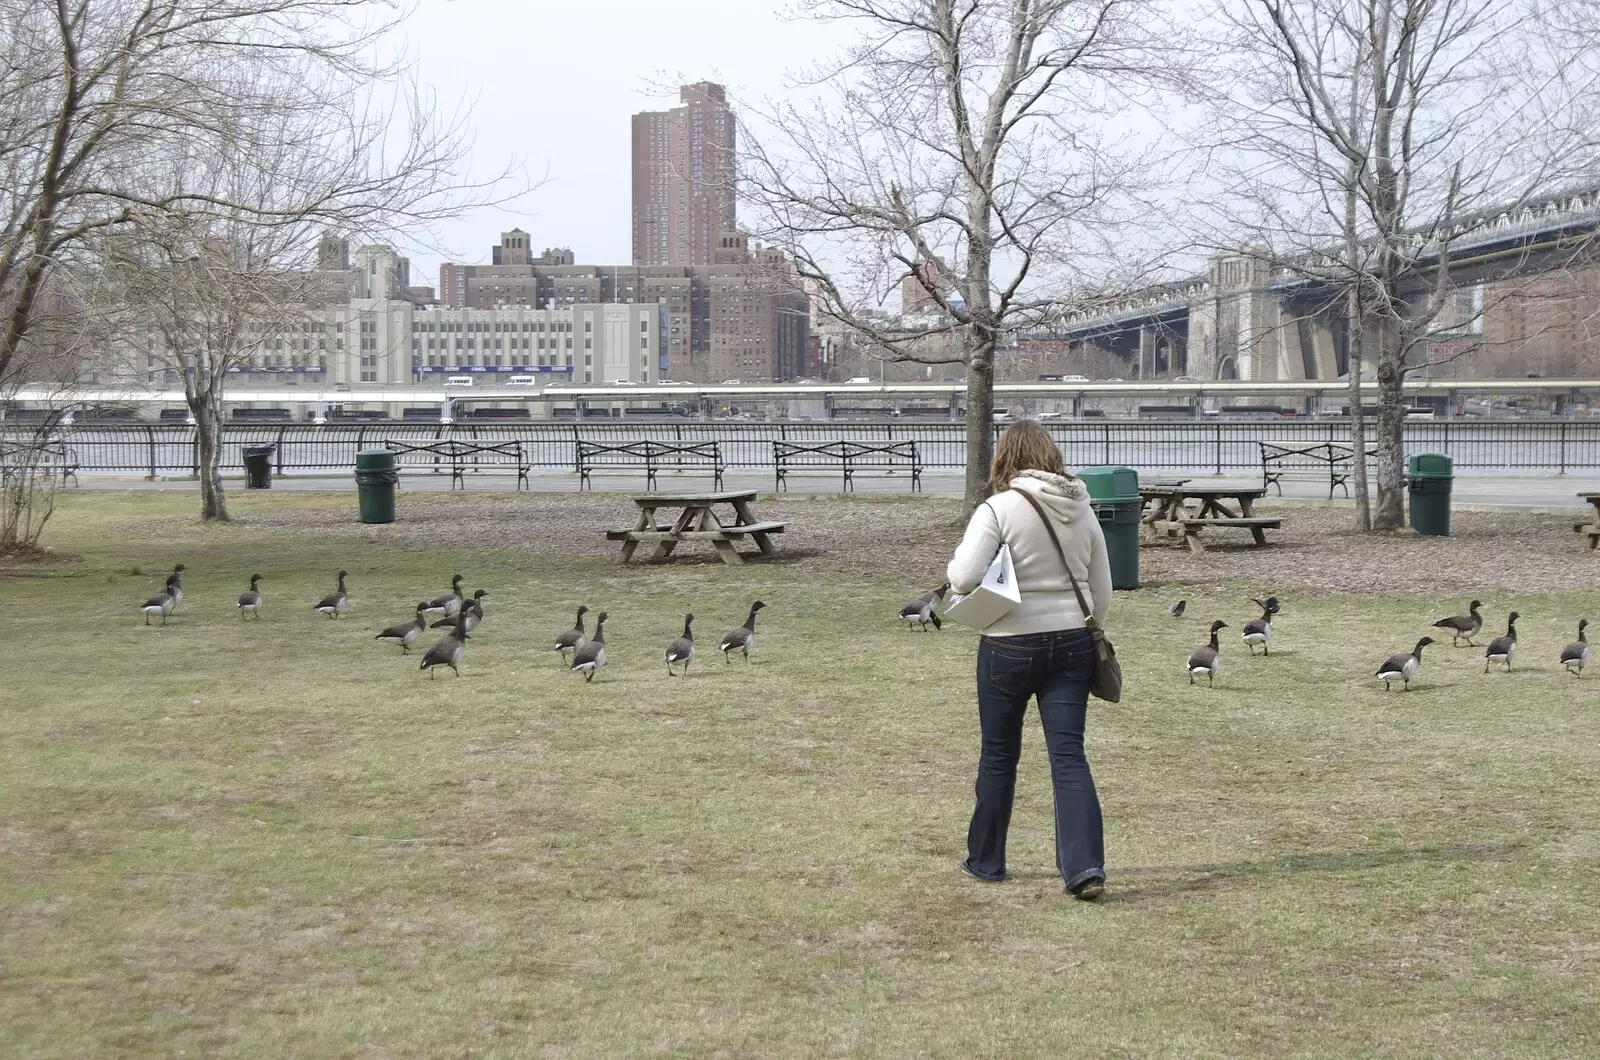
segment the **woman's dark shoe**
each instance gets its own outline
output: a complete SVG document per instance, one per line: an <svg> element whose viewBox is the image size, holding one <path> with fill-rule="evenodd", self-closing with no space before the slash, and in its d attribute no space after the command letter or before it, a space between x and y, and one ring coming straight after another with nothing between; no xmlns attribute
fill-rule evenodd
<svg viewBox="0 0 1600 1060"><path fill-rule="evenodd" d="M1070 894L1077 899L1085 901L1096 901L1103 895L1105 882L1104 878L1099 876L1091 876L1068 889Z"/></svg>
<svg viewBox="0 0 1600 1060"><path fill-rule="evenodd" d="M1004 873L998 876L993 876L981 874L972 869L968 860L965 859L960 862L959 867L962 872L971 877L982 882L989 883L998 883L1003 882L1006 878Z"/></svg>

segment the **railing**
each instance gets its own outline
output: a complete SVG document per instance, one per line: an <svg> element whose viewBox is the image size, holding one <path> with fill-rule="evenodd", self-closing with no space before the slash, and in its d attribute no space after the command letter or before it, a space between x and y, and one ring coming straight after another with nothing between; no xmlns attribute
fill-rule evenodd
<svg viewBox="0 0 1600 1060"><path fill-rule="evenodd" d="M520 442L531 468L570 472L576 467L578 442L617 445L649 440L676 445L716 442L729 469L774 469L772 442L817 443L848 441L869 444L916 442L923 469L959 469L965 462L965 427L959 423L696 423L618 423L230 425L224 426L221 465L226 472L242 471L242 448L272 444L277 474L351 472L357 451L390 442L411 443L450 440L484 444ZM1069 466L1125 465L1143 469L1216 473L1260 470L1259 443L1349 445L1349 424L1340 420L1291 421L1056 422L1048 424ZM1451 455L1458 471L1534 471L1560 473L1600 469L1600 421L1409 421L1405 425L1405 453L1440 452ZM86 425L61 428L51 442L72 447L84 472L138 473L149 476L195 473L197 458L194 427L182 425ZM30 432L0 430L0 443ZM1368 446L1377 444L1369 429Z"/></svg>

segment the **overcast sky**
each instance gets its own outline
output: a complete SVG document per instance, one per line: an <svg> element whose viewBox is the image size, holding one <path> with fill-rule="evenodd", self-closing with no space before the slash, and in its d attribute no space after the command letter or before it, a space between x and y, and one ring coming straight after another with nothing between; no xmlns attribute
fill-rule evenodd
<svg viewBox="0 0 1600 1060"><path fill-rule="evenodd" d="M455 261L485 261L500 232L518 226L531 234L533 247L571 246L582 264L625 264L631 261L630 198L630 116L637 111L671 107L677 98L658 93L658 82L716 80L728 86L731 95L757 99L782 93L784 72L797 68L841 38L839 31L779 19L789 0L423 0L405 30L423 80L439 94L441 105L471 99L475 175L490 176L513 159L524 159L529 174L549 180L514 206L476 211L440 232ZM438 254L411 247L415 282L437 284Z"/></svg>

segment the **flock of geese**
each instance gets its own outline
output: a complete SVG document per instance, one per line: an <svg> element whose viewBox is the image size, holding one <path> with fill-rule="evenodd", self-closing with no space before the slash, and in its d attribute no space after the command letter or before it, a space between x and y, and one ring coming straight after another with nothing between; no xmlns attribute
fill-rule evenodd
<svg viewBox="0 0 1600 1060"><path fill-rule="evenodd" d="M1392 654L1381 663L1375 675L1387 692L1395 681L1402 682L1402 691L1409 691L1409 682L1419 674L1424 648L1436 642L1434 636L1422 636L1411 651ZM1453 647L1465 641L1468 646L1477 647L1473 639L1483 630L1482 601L1471 600L1467 613L1438 620L1432 624L1441 637L1449 635ZM1185 667L1191 684L1203 675L1211 685L1220 667L1219 631L1230 627L1223 620L1211 623L1209 643L1190 652ZM1263 600L1252 599L1262 610L1262 617L1245 622L1241 636L1254 656L1257 645L1268 655L1272 619L1281 610L1276 595ZM1499 664L1509 671L1517 652L1518 641L1516 627L1520 614L1513 610L1508 615L1506 633L1493 639L1486 647L1484 673ZM1586 638L1587 618L1577 625L1577 639L1563 649L1559 661L1566 671L1580 678L1589 658L1589 646ZM1180 619L1188 605L1184 599L1169 606L1169 614Z"/></svg>
<svg viewBox="0 0 1600 1060"><path fill-rule="evenodd" d="M488 591L480 588L469 598L462 592L463 575L454 575L450 592L416 603L413 620L394 624L375 635L375 640L398 646L406 655L428 628L447 628L451 631L425 651L419 667L435 676L438 668L447 666L459 677L468 635L483 622ZM588 683L607 662L604 632L607 612L598 612L592 637L586 633L585 620L590 608L579 606L574 627L557 635L552 648L573 673L582 673ZM148 626L158 614L164 626L182 601L182 573L187 567L179 562L167 577L164 591L150 596L140 609ZM752 604L744 624L726 633L717 645L728 664L734 654L742 655L747 664L755 644L756 615L768 605L758 599ZM686 675L695 655L692 613L685 616L683 633L668 644L663 656L669 676ZM312 612L335 619L349 611L350 603L346 582L348 571L337 572L337 589L313 605ZM252 574L249 586L236 600L239 614L260 619L264 600L260 590L261 574Z"/></svg>
<svg viewBox="0 0 1600 1060"><path fill-rule="evenodd" d="M450 633L426 650L419 666L433 675L438 667L448 666L458 676L468 635L483 622L486 590L478 588L469 600L462 591L463 575L454 575L450 592L417 603L413 619L384 628L374 639L400 647L405 655L428 628L450 628ZM590 682L607 661L604 633L607 612L598 612L592 636L586 632L587 605L577 608L575 625L555 637L552 649L570 669ZM1437 642L1433 636L1423 636L1409 652L1396 653L1383 660L1375 675L1387 692L1397 680L1405 692L1420 670L1424 648ZM1230 627L1220 619L1211 622L1208 643L1191 651L1184 666L1191 685L1201 677L1213 686L1221 661L1220 631ZM1272 625L1281 608L1276 595L1250 601L1261 609L1261 616L1244 622L1240 636L1254 657L1257 648L1269 656ZM939 609L950 586L946 583L909 601L898 614L910 627L942 629ZM1474 599L1465 613L1433 622L1440 637L1449 636L1453 647L1463 642L1472 647L1483 627L1482 602ZM759 599L752 604L744 624L724 634L716 647L727 663L738 653L748 662L754 646L757 613L767 606ZM149 597L141 608L147 626L157 614L164 624L182 601L181 576L186 567L179 562L167 577L165 590ZM686 674L695 657L694 614L686 614L682 633L668 644L662 656L669 676ZM1509 613L1505 635L1494 638L1485 648L1485 673L1498 664L1510 671L1517 652L1516 610ZM1577 639L1563 649L1559 660L1565 670L1580 678L1589 658L1585 619L1577 624ZM345 570L337 573L337 589L314 604L314 613L336 619L350 609ZM260 574L252 574L248 589L239 595L236 609L259 620L263 602ZM1173 618L1183 618L1188 601L1180 599L1167 609Z"/></svg>

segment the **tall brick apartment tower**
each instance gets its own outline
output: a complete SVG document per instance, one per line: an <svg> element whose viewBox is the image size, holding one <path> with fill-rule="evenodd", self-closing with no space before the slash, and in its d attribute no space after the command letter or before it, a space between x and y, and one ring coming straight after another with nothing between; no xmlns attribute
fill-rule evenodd
<svg viewBox="0 0 1600 1060"><path fill-rule="evenodd" d="M713 264L717 236L735 228L735 127L723 86L705 82L681 87L679 106L668 111L636 113L632 119L632 223L633 263L637 266L707 266Z"/></svg>

